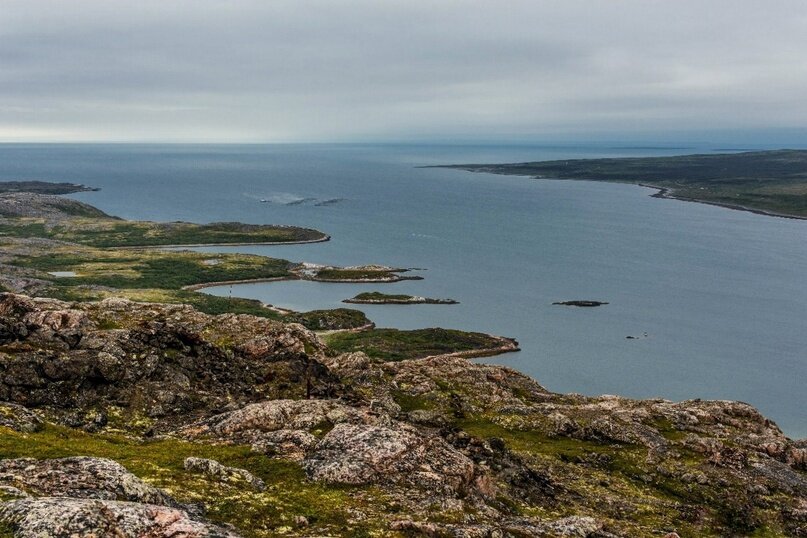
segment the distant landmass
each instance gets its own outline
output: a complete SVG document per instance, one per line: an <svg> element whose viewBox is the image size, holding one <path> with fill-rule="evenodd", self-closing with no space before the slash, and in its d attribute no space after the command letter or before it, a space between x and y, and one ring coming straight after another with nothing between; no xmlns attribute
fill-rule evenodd
<svg viewBox="0 0 807 538"><path fill-rule="evenodd" d="M562 160L503 164L465 164L444 166L468 171L530 176L538 178L601 181L636 184L660 189L655 196L705 203L765 214L795 218L807 218L807 150L786 150L778 150L735 153L703 154L663 157L620 158Z"/></svg>
<svg viewBox="0 0 807 538"><path fill-rule="evenodd" d="M86 185L64 182L58 183L39 181L34 180L32 181L14 181L0 182L0 193L21 192L57 195L88 191L96 191L100 189L84 186Z"/></svg>

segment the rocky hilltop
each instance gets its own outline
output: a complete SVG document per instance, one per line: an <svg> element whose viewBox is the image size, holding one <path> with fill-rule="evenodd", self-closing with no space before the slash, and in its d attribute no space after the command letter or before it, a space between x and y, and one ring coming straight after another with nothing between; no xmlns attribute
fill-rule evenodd
<svg viewBox="0 0 807 538"><path fill-rule="evenodd" d="M337 354L301 325L242 314L209 315L184 305L134 302L117 298L94 302L71 302L5 293L0 296L0 536L234 537L327 536L525 537L530 536L807 536L807 442L791 440L751 406L739 402L694 400L682 402L555 394L512 369L445 355L414 360L387 360L357 352Z"/></svg>

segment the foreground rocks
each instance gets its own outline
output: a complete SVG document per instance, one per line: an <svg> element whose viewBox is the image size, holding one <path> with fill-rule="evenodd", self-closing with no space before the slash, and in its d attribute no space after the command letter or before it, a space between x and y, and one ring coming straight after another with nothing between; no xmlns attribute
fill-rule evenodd
<svg viewBox="0 0 807 538"><path fill-rule="evenodd" d="M624 537L697 536L807 536L807 442L788 439L776 425L744 402L635 400L614 396L589 397L551 393L518 371L450 356L387 362L358 353L330 355L313 334L300 327L244 316L207 316L187 307L109 300L99 303L69 303L6 294L0 297L0 416L0 530L19 536L357 536L512 537L535 536ZM117 453L121 458L89 457Z"/></svg>
<svg viewBox="0 0 807 538"><path fill-rule="evenodd" d="M400 425L394 427L339 424L321 440L302 464L312 479L335 484L388 484L396 486L409 486L420 489L455 494L462 493L470 484L476 472L472 460L451 446L443 439L437 436L425 436L412 426Z"/></svg>
<svg viewBox="0 0 807 538"><path fill-rule="evenodd" d="M181 421L228 406L235 407L252 401L287 396L301 397L328 394L337 382L316 359L322 347L314 335L299 325L279 323L244 315L209 316L182 305L155 305L112 299L96 303L69 303L48 299L34 299L4 293L0 297L0 400L32 408L46 409L60 422L94 431L104 426L113 414L155 426Z"/></svg>
<svg viewBox="0 0 807 538"><path fill-rule="evenodd" d="M27 495L102 499L177 506L176 501L161 491L147 484L126 470L123 466L109 459L84 457L71 457L46 460L36 460L32 458L10 459L0 460L0 484L16 488Z"/></svg>
<svg viewBox="0 0 807 538"><path fill-rule="evenodd" d="M238 538L237 534L223 528L192 519L184 510L155 505L110 501L46 497L35 499L25 499L4 503L0 507L0 519L14 528L14 536L18 538L39 538L47 536L53 538L93 537L144 538Z"/></svg>

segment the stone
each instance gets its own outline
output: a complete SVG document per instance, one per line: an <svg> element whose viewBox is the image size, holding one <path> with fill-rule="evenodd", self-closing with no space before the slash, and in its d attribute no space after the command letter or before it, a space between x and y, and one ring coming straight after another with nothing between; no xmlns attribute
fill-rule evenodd
<svg viewBox="0 0 807 538"><path fill-rule="evenodd" d="M389 426L338 424L326 435L303 461L304 468L312 479L334 484L387 484L399 486L410 486L425 490L440 491L451 494L465 490L473 480L475 469L474 462L439 437L424 435L415 428L403 423L395 423Z"/></svg>
<svg viewBox="0 0 807 538"><path fill-rule="evenodd" d="M179 505L172 498L160 490L144 482L121 465L110 459L87 457L69 457L65 458L38 460L26 458L0 460L0 484L15 487L33 496L57 496L127 501L174 506Z"/></svg>
<svg viewBox="0 0 807 538"><path fill-rule="evenodd" d="M6 402L0 402L0 426L12 429L19 432L32 433L40 429L42 425L42 422L37 415L20 405Z"/></svg>
<svg viewBox="0 0 807 538"><path fill-rule="evenodd" d="M74 538L79 536L87 538L238 538L237 534L221 527L194 519L186 511L165 506L127 502L91 499L73 499L61 497L42 497L21 499L0 504L0 520L14 528L16 538Z"/></svg>
<svg viewBox="0 0 807 538"><path fill-rule="evenodd" d="M264 481L255 476L247 470L233 467L225 466L215 460L195 457L189 457L184 460L184 468L189 471L202 473L223 482L245 482L258 491L263 491L266 487Z"/></svg>

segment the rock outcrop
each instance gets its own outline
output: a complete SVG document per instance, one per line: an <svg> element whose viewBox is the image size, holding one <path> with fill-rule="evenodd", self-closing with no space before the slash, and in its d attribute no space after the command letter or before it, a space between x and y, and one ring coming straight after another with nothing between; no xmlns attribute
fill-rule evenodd
<svg viewBox="0 0 807 538"><path fill-rule="evenodd" d="M215 410L269 398L325 395L335 390L337 382L317 360L322 346L311 332L296 324L286 325L255 317L234 315L208 316L183 305L155 305L112 299L97 303L69 303L46 299L32 299L10 294L1 294L0 303L0 400L34 408L47 409L65 424L95 429L105 424L110 411L123 410L123 415L147 416L155 423L187 421ZM94 410L90 416L75 410Z"/></svg>
<svg viewBox="0 0 807 538"><path fill-rule="evenodd" d="M398 423L387 426L376 426L337 424L314 448L302 464L311 478L333 484L386 484L398 486L409 486L424 490L438 491L453 494L462 492L471 484L475 470L472 460L451 446L442 437L424 435L412 426Z"/></svg>
<svg viewBox="0 0 807 538"><path fill-rule="evenodd" d="M184 460L184 468L189 471L198 472L215 479L226 482L244 482L248 484L256 490L261 491L265 489L265 483L248 471L243 469L226 466L215 460L193 457L189 457Z"/></svg>
<svg viewBox="0 0 807 538"><path fill-rule="evenodd" d="M0 504L0 519L13 529L15 538L72 538L76 537L155 538L238 538L237 534L224 528L196 520L183 510L164 506L124 502L87 499L73 499L58 497L45 497L34 499L23 499Z"/></svg>
<svg viewBox="0 0 807 538"><path fill-rule="evenodd" d="M14 487L32 496L66 497L126 501L173 506L179 506L172 498L156 488L147 484L116 462L103 458L78 457L38 460L32 458L10 459L0 460L0 484Z"/></svg>

